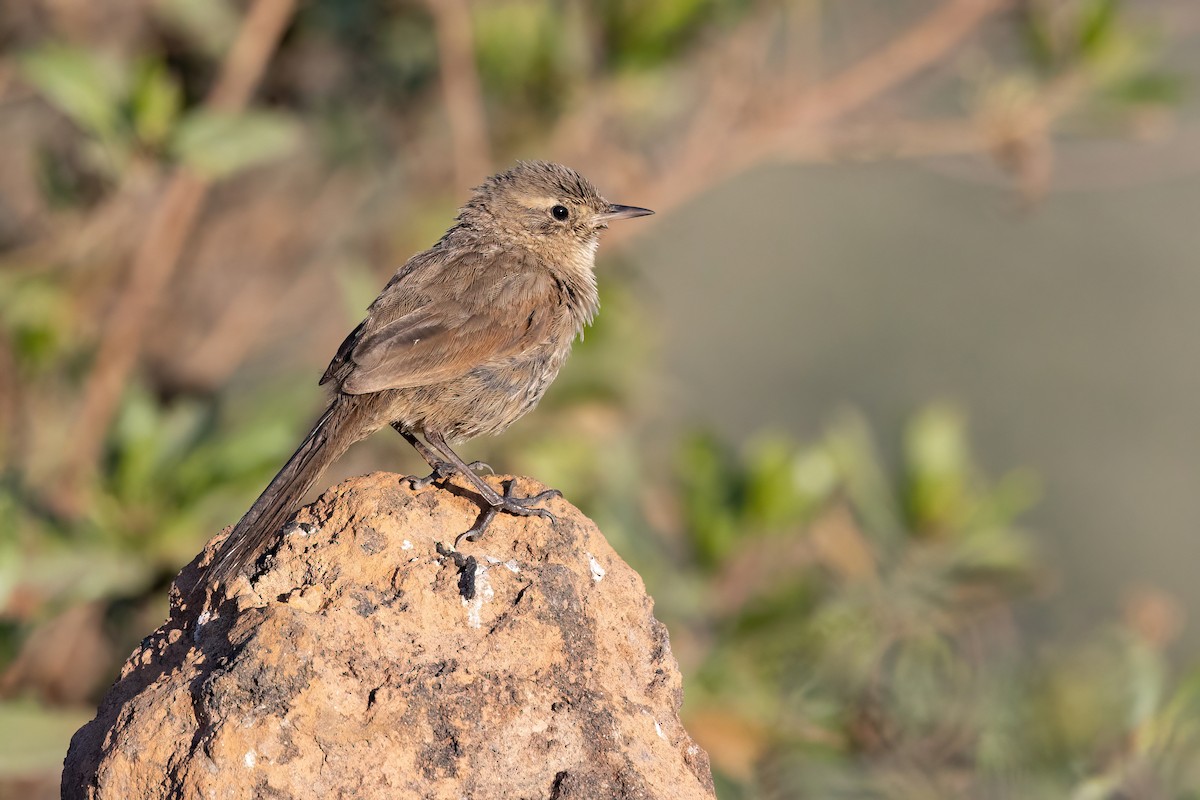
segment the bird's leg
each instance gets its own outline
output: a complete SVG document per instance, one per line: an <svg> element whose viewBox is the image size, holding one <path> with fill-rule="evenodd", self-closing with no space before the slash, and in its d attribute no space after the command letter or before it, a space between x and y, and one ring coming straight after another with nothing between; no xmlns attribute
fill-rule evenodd
<svg viewBox="0 0 1200 800"><path fill-rule="evenodd" d="M437 452L411 432L406 430L398 423L392 423L392 427L408 442L429 465L433 471L422 479L415 476L409 476L405 478L413 489L422 489L437 481L451 476L458 468L455 464L440 458ZM487 464L481 461L474 461L466 465L468 474L473 474L472 470L485 469L494 474L494 470Z"/></svg>
<svg viewBox="0 0 1200 800"><path fill-rule="evenodd" d="M517 497L512 494L515 481L510 481L505 488L505 492L502 496L478 475L471 471L458 455L451 449L439 432L426 430L425 435L428 443L456 467L470 482L488 504L474 527L457 538L456 542L465 537L472 541L477 540L484 532L496 514L501 511L520 516L539 516L555 522L556 518L547 509L532 506L563 495L557 490L551 489L529 497Z"/></svg>

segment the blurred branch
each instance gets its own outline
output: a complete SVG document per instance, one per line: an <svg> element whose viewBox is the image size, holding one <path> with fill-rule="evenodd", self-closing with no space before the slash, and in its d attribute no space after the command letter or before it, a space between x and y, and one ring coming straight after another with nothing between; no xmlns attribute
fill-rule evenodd
<svg viewBox="0 0 1200 800"><path fill-rule="evenodd" d="M271 275L258 272L250 278L251 283L233 296L204 336L198 341L190 354L186 374L198 385L211 387L220 386L239 367L267 329L274 323L277 312L298 307L302 298L313 293L314 287L325 283L327 275L320 270L308 270L288 281L281 289ZM272 307L264 308L264 299L268 299Z"/></svg>
<svg viewBox="0 0 1200 800"><path fill-rule="evenodd" d="M783 113L762 117L757 124L737 130L721 152L720 164L715 161L717 153L697 154L693 163L676 164L667 171L678 180L658 183L660 197L654 197L654 189L648 186L653 204L663 208L675 206L715 181L785 153L795 140L854 112L938 62L976 30L988 17L1008 7L1011 0L951 0L868 57L822 83L804 91L790 103L778 104Z"/></svg>
<svg viewBox="0 0 1200 800"><path fill-rule="evenodd" d="M427 0L427 6L432 16L436 32L443 103L450 129L454 162L456 188L460 190L472 186L491 171L491 159L482 92L475 59L470 13L467 0Z"/></svg>
<svg viewBox="0 0 1200 800"><path fill-rule="evenodd" d="M778 126L780 135L784 136L799 126L824 123L845 116L935 64L972 34L988 17L1011 6L1013 0L951 0L865 59L805 93Z"/></svg>
<svg viewBox="0 0 1200 800"><path fill-rule="evenodd" d="M739 94L746 86L739 78L770 50L766 40L776 32L771 20L760 17L749 20L730 38L724 51L708 59L705 95L695 104L699 111L687 126L686 145L657 170L630 161L629 153L593 146L604 139L599 132L610 122L606 114L590 114L586 131L577 119L565 118L553 139L556 149L565 149L591 173L624 177L618 191L660 211L672 208L723 179L768 160L805 153L834 154L861 138L866 127L850 133L833 129L833 125L943 60L992 16L1013 6L1012 0L949 0L868 56L822 82L802 81L785 71L781 77L771 78L765 69L762 78L748 83L756 88L750 98ZM930 126L939 136L927 147L947 147L954 152L980 149L986 138L973 130L971 121ZM916 153L919 148L911 127L897 135L879 130L874 146ZM614 83L591 93L613 106L618 87ZM614 229L608 238L615 239L636 231Z"/></svg>
<svg viewBox="0 0 1200 800"><path fill-rule="evenodd" d="M78 513L81 488L91 480L109 424L116 410L123 389L136 363L151 315L178 262L208 192L210 182L188 167L180 166L171 179L132 263L126 284L110 314L85 385L80 411L75 421L71 440L73 449L63 471L57 503L68 513ZM256 0L248 13L205 104L212 110L236 112L246 106L293 12L294 0Z"/></svg>

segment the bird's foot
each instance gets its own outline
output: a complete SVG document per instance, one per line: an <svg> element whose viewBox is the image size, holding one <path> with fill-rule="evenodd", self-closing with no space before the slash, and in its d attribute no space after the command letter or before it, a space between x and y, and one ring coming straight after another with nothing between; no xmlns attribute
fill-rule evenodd
<svg viewBox="0 0 1200 800"><path fill-rule="evenodd" d="M403 479L409 483L411 489L423 489L436 482L450 477L458 471L455 465L447 461L438 461L434 467L432 472L425 477L409 476ZM489 473L494 474L494 470L487 463L480 461L474 461L467 464L468 468L478 471L486 469Z"/></svg>
<svg viewBox="0 0 1200 800"><path fill-rule="evenodd" d="M518 516L538 516L549 520L553 525L557 518L547 509L533 506L557 497L562 497L562 493L555 489L550 489L528 497L517 497L512 494L515 487L515 480L510 480L506 484L504 494L498 498L498 502L487 506L471 529L458 535L455 540L455 548L463 540L474 542L480 539L496 515L501 511Z"/></svg>

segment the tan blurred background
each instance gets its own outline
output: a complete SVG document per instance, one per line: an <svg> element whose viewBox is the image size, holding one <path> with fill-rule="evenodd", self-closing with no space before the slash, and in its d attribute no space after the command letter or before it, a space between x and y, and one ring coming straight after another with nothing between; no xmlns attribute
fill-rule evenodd
<svg viewBox="0 0 1200 800"><path fill-rule="evenodd" d="M602 314L541 408L501 439L472 443L469 454L561 487L645 577L685 673L685 723L712 755L720 797L1181 797L1200 791L1200 684L1195 680L1200 592L1192 576L1200 516L1200 371L1195 367L1200 298L1200 135L1194 86L1200 70L1200 7L1186 0L342 0L32 0L0 6L0 798L54 796L61 755L133 646L163 619L168 582L209 537L237 518L301 437L324 400L315 378L392 270L443 232L471 185L522 156L564 161L590 176L611 200L657 209L647 224L611 231L601 251ZM356 447L322 485L367 470L415 471L421 466L400 440L382 434Z"/></svg>

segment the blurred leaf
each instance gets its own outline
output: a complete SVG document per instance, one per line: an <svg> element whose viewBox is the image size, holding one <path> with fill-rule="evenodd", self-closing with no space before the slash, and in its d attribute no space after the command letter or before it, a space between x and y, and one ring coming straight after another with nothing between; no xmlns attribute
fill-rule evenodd
<svg viewBox="0 0 1200 800"><path fill-rule="evenodd" d="M793 487L810 502L815 503L829 499L836 489L838 484L837 468L830 455L823 447L811 447L801 451L792 460L791 474Z"/></svg>
<svg viewBox="0 0 1200 800"><path fill-rule="evenodd" d="M1112 37L1117 26L1119 4L1118 0L1085 0L1080 13L1081 20L1079 26L1079 43L1081 52L1087 55L1106 40Z"/></svg>
<svg viewBox="0 0 1200 800"><path fill-rule="evenodd" d="M141 64L136 78L131 101L131 108L135 132L143 143L155 147L165 144L179 116L183 100L179 83L160 61L147 61Z"/></svg>
<svg viewBox="0 0 1200 800"><path fill-rule="evenodd" d="M476 28L476 47L481 79L497 100L497 110L508 118L514 126L529 126L530 122L545 119L553 114L567 98L566 86L568 61L560 38L562 10L559 5L528 0L512 2L474 4L472 15Z"/></svg>
<svg viewBox="0 0 1200 800"><path fill-rule="evenodd" d="M602 6L603 20L613 60L622 64L646 67L658 64L681 49L721 10L739 10L747 5L713 0L657 0L653 2L640 2L636 0L616 0Z"/></svg>
<svg viewBox="0 0 1200 800"><path fill-rule="evenodd" d="M955 529L963 522L969 503L967 483L971 472L965 438L965 420L961 413L947 406L934 406L921 412L905 428L905 455L909 479L908 496L909 512L914 525L919 530L948 532Z"/></svg>
<svg viewBox="0 0 1200 800"><path fill-rule="evenodd" d="M211 178L224 177L254 165L286 156L299 142L300 128L296 120L286 114L264 111L250 111L239 114L196 111L185 116L176 131L172 144L173 151L185 163Z"/></svg>
<svg viewBox="0 0 1200 800"><path fill-rule="evenodd" d="M20 61L22 73L53 104L83 129L108 140L116 135L121 122L121 107L128 82L127 72L121 64L112 59L105 58L90 51L59 44L51 44L26 54Z"/></svg>
<svg viewBox="0 0 1200 800"><path fill-rule="evenodd" d="M61 353L72 327L72 316L63 285L52 276L25 277L18 273L0 274L0 322L14 345L14 353L20 363L37 369L50 366L53 359Z"/></svg>
<svg viewBox="0 0 1200 800"><path fill-rule="evenodd" d="M530 81L542 56L540 52L544 46L543 32L547 29L553 9L547 4L527 1L521 2L509 2L478 4L473 8L479 62L484 78L506 89Z"/></svg>
<svg viewBox="0 0 1200 800"><path fill-rule="evenodd" d="M1200 745L1200 670L1194 670L1182 680L1172 696L1168 699L1159 715L1148 726L1142 741L1145 748L1152 752L1169 752L1170 748L1180 749Z"/></svg>
<svg viewBox="0 0 1200 800"><path fill-rule="evenodd" d="M1111 35L1097 43L1086 55L1088 69L1092 79L1099 86L1105 88L1128 80L1130 76L1138 73L1146 68L1152 44L1143 36L1131 31L1122 30Z"/></svg>
<svg viewBox="0 0 1200 800"><path fill-rule="evenodd" d="M172 28L183 35L194 45L210 57L214 57L224 52L232 42L238 29L240 16L231 0L156 0L155 6L158 16Z"/></svg>
<svg viewBox="0 0 1200 800"><path fill-rule="evenodd" d="M1137 639L1131 639L1128 646L1127 657L1129 668L1130 705L1128 725L1130 729L1134 729L1152 719L1163 703L1167 680L1167 666L1160 651Z"/></svg>
<svg viewBox="0 0 1200 800"><path fill-rule="evenodd" d="M1187 84L1181 76L1163 72L1143 72L1134 75L1109 87L1109 93L1119 100L1136 105L1177 105L1186 97Z"/></svg>
<svg viewBox="0 0 1200 800"><path fill-rule="evenodd" d="M900 545L905 535L905 529L896 493L887 476L865 421L855 413L843 413L825 435L823 446L837 470L839 488L849 499L856 513L863 521L863 530L876 545L889 551Z"/></svg>
<svg viewBox="0 0 1200 800"><path fill-rule="evenodd" d="M736 460L711 437L697 435L688 439L682 447L681 456L684 511L689 535L695 552L702 564L713 567L730 551L738 539L742 529L736 511L740 504L737 498L741 490L741 482L735 472Z"/></svg>
<svg viewBox="0 0 1200 800"><path fill-rule="evenodd" d="M794 446L786 439L780 436L762 436L752 444L745 476L746 488L746 510L751 519L767 528L786 526L790 522L798 521L800 514L806 507L805 498L796 492L793 472Z"/></svg>
<svg viewBox="0 0 1200 800"><path fill-rule="evenodd" d="M198 440L202 430L204 410L195 402L182 402L166 406L159 405L143 390L136 386L127 392L111 434L112 444L117 454L113 474L114 489L121 498L128 500L151 497L161 490L163 471L175 469L183 453Z"/></svg>

